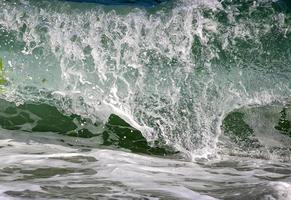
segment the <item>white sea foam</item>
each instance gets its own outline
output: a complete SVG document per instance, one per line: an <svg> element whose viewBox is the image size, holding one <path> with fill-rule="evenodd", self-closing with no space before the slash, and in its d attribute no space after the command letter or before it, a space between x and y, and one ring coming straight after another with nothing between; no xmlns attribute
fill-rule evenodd
<svg viewBox="0 0 291 200"><path fill-rule="evenodd" d="M25 134L29 142L23 142L23 134L16 131L0 130L1 157L0 198L11 199L15 198L62 199L66 195L66 199L82 199L91 198L106 199L110 198L127 199L143 198L154 199L166 198L175 199L197 199L204 200L230 198L238 195L243 199L256 199L264 197L273 199L288 200L290 196L290 174L287 174L290 169L290 164L265 161L246 158L225 158L225 160L197 163L139 155L120 151L93 149L82 153L78 147L66 147L59 144L41 142L37 142L41 136L43 140L50 135L38 134ZM265 181L273 178L275 182ZM10 140L5 140L4 137L10 137Z"/></svg>

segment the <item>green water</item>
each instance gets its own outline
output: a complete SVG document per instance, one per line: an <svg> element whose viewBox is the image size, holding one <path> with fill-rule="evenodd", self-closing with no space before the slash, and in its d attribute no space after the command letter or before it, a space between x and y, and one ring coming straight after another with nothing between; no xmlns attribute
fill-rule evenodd
<svg viewBox="0 0 291 200"><path fill-rule="evenodd" d="M162 156L174 154L175 152L169 147L165 147L164 145L157 142L153 145L148 143L139 130L135 129L119 117L115 115L111 115L105 125L93 123L90 119L84 119L76 115L64 115L54 107L44 104L30 104L28 103L23 105L17 106L13 103L11 103L1 100L0 105L0 126L5 129L10 130L20 130L26 132L34 132L46 134L56 133L68 136L84 138L93 138L96 143L95 147L99 147L100 148L108 146L112 148L119 148L137 153L142 153L152 155L158 155Z"/></svg>

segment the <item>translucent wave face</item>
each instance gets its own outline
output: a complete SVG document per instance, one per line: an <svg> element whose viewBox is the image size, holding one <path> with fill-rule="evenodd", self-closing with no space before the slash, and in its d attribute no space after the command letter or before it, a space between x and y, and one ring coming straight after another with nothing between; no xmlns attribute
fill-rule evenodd
<svg viewBox="0 0 291 200"><path fill-rule="evenodd" d="M291 158L290 153L291 137L291 109L287 106L283 107L278 105L274 105L270 106L256 107L238 109L232 112L224 119L222 127L224 133L221 137L220 142L221 150L227 152L227 154L261 158L262 159L281 160L279 161L290 162Z"/></svg>
<svg viewBox="0 0 291 200"><path fill-rule="evenodd" d="M61 2L5 1L0 5L0 54L3 58L8 82L1 97L15 102L32 101L40 101L55 105L64 112L77 114L95 121L106 121L111 113L120 116L136 128L142 131L148 141L159 139L190 156L203 156L215 153L217 137L220 133L221 121L227 113L242 106L270 104L274 101L284 103L290 98L290 44L290 14L279 12L271 1L244 2L234 1L189 1L185 0L170 4L159 10L148 10L129 8L108 9L103 7L90 6L86 4L79 5Z"/></svg>

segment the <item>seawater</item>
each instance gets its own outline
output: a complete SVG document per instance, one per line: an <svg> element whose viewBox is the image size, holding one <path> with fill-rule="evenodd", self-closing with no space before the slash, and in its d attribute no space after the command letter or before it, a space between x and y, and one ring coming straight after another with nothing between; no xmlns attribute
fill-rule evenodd
<svg viewBox="0 0 291 200"><path fill-rule="evenodd" d="M143 1L110 5L87 2L62 1L0 0L0 151L2 163L0 167L0 198L7 199L284 199L290 199L291 112L290 108L291 86L291 23L290 2L282 0L278 1L262 0L254 1L220 0L183 0L140 3Z"/></svg>

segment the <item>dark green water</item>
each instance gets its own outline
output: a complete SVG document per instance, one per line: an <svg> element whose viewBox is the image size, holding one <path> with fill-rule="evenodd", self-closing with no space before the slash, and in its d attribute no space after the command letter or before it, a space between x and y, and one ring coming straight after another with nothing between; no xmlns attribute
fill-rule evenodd
<svg viewBox="0 0 291 200"><path fill-rule="evenodd" d="M2 100L0 104L1 105L0 116L0 124L3 129L12 130L20 130L26 132L34 132L46 134L55 133L73 137L90 138L94 138L96 140L95 147L103 148L109 146L112 148L120 148L137 153L143 153L151 155L161 155L161 156L174 154L175 152L168 147L163 148L161 144L156 143L153 147L149 145L147 141L143 136L140 131L131 126L118 116L112 114L104 125L94 123L89 119L83 119L79 116L75 115L64 115L54 107L44 104L26 104L17 106L13 103L6 102Z"/></svg>

